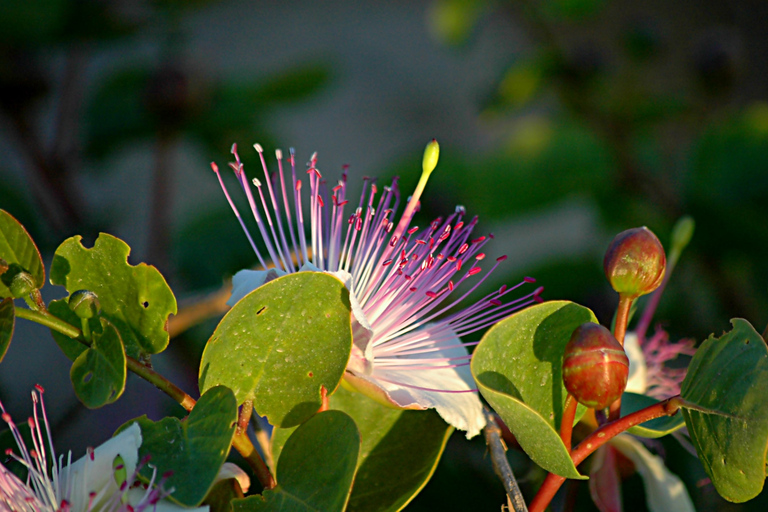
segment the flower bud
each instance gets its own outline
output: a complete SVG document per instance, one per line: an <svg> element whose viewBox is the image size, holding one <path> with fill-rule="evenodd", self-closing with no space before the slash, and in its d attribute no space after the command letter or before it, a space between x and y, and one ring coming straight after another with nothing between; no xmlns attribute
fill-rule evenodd
<svg viewBox="0 0 768 512"><path fill-rule="evenodd" d="M566 389L580 403L588 407L601 410L620 398L626 386L629 372L629 361L624 350L608 329L598 324L588 322L581 325L573 333L565 349L563 365L563 378Z"/></svg>
<svg viewBox="0 0 768 512"><path fill-rule="evenodd" d="M30 294L36 287L33 276L25 271L21 270L16 272L10 280L9 284L7 285L11 293L14 298L21 298Z"/></svg>
<svg viewBox="0 0 768 512"><path fill-rule="evenodd" d="M80 319L89 319L94 317L100 311L100 305L97 295L93 292L86 290L79 290L72 293L68 302L69 307Z"/></svg>
<svg viewBox="0 0 768 512"><path fill-rule="evenodd" d="M663 247L656 236L644 226L627 230L620 233L613 239L606 252L604 260L604 268L606 275L614 290L628 298L635 298L652 292L662 283L666 266L666 256Z"/></svg>

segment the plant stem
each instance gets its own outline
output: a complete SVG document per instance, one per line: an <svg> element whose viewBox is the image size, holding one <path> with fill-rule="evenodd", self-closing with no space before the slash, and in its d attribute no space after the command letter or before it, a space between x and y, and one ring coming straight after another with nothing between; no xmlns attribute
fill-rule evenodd
<svg viewBox="0 0 768 512"><path fill-rule="evenodd" d="M38 323L67 336L82 342L82 331L78 328L45 311L46 312L22 308L16 308L15 313L16 317L26 319Z"/></svg>
<svg viewBox="0 0 768 512"><path fill-rule="evenodd" d="M635 297L628 297L623 294L619 294L619 301L614 328L614 336L623 348L630 310ZM621 397L609 406L608 421L614 421L620 417L621 401Z"/></svg>
<svg viewBox="0 0 768 512"><path fill-rule="evenodd" d="M196 402L191 396L187 394L174 384L152 369L133 358L126 356L127 365L127 369L149 382L162 391L182 406L188 412L192 410Z"/></svg>
<svg viewBox="0 0 768 512"><path fill-rule="evenodd" d="M563 415L561 421L560 435L563 442L569 452L571 451L572 430L576 411L578 403L573 396L569 393L566 398Z"/></svg>
<svg viewBox="0 0 768 512"><path fill-rule="evenodd" d="M246 400L242 405L239 415L238 424L238 433L246 432L249 424L251 416L253 412L253 400Z"/></svg>
<svg viewBox="0 0 768 512"><path fill-rule="evenodd" d="M254 472L259 481L265 489L272 489L276 486L276 482L269 469L266 465L251 441L248 437L246 432L236 433L231 444L245 459Z"/></svg>
<svg viewBox="0 0 768 512"><path fill-rule="evenodd" d="M486 419L486 425L484 429L484 434L493 464L495 472L502 482L506 491L508 502L510 509L516 512L527 512L528 510L521 492L516 481L515 477L506 457L506 447L501 437L502 432L494 417L487 408L483 408Z"/></svg>
<svg viewBox="0 0 768 512"><path fill-rule="evenodd" d="M577 446L571 453L572 460L577 466L592 453L619 434L634 426L662 416L672 416L677 413L683 403L678 395L635 412L603 426L594 431ZM544 481L530 507L530 512L543 512L565 480L563 477L550 473Z"/></svg>

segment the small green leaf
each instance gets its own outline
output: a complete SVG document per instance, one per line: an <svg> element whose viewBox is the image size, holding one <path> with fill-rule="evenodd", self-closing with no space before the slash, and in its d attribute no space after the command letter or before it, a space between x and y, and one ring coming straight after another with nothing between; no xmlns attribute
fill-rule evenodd
<svg viewBox="0 0 768 512"><path fill-rule="evenodd" d="M0 210L0 260L4 260L4 265L16 264L31 275L36 288L41 288L45 281L45 272L41 256L37 247L25 228L12 216L4 210ZM0 281L0 297L3 298L12 296L6 284ZM6 271L1 269L0 274Z"/></svg>
<svg viewBox="0 0 768 512"><path fill-rule="evenodd" d="M262 496L252 496L243 500L233 500L234 512L266 511L299 512L340 512L344 510L348 502L358 460L361 438L354 421L346 414L340 411L329 410L316 415L298 427L286 442L277 464L276 478L278 483L276 488L264 492ZM379 475L388 479L389 475Z"/></svg>
<svg viewBox="0 0 768 512"><path fill-rule="evenodd" d="M82 352L75 360L70 370L70 375L76 394L83 404L92 409L101 407L117 400L124 391L126 379L126 357L122 341L116 328L105 319L101 319L102 334L94 333L91 347Z"/></svg>
<svg viewBox="0 0 768 512"><path fill-rule="evenodd" d="M669 434L683 427L685 423L682 414L677 414L673 416L663 416L630 428L628 433L647 438L658 438ZM626 392L622 395L621 408L621 417L653 405L659 402L653 398L639 394Z"/></svg>
<svg viewBox="0 0 768 512"><path fill-rule="evenodd" d="M562 365L564 349L573 331L584 322L598 322L589 309L567 301L551 301L530 307L498 323L487 332L474 352L471 368L481 393L508 426L531 459L546 470L568 478L584 478L578 472L558 433L567 394L562 379ZM585 413L586 408L580 405L577 410L576 421Z"/></svg>
<svg viewBox="0 0 768 512"><path fill-rule="evenodd" d="M95 292L102 307L101 315L109 320L118 330L125 346L126 354L138 359L149 354L159 353L167 347L169 339L166 324L169 316L177 312L176 299L162 275L155 267L143 263L133 266L126 262L131 249L124 241L102 232L91 249L83 247L80 236L71 237L61 244L55 253L51 267L50 283L65 286L69 294L82 289Z"/></svg>
<svg viewBox="0 0 768 512"><path fill-rule="evenodd" d="M761 492L766 476L766 453L768 449L768 403L765 398L768 387L768 348L765 341L745 319L731 319L733 329L719 338L711 336L697 349L681 387L681 398L695 407L683 409L683 415L692 441L708 475L720 495L731 502L742 502L752 499Z"/></svg>
<svg viewBox="0 0 768 512"><path fill-rule="evenodd" d="M62 351L71 361L75 361L80 355L88 349L83 343L75 339L69 337L55 330L51 329L50 331L54 340ZM48 305L48 312L54 316L70 324L79 328L81 325L81 321L73 311L69 308L67 298L52 300ZM89 325L92 333L102 333L101 325L99 316L89 320Z"/></svg>
<svg viewBox="0 0 768 512"><path fill-rule="evenodd" d="M276 279L258 288L242 299L225 315L207 344L201 360L199 383L202 392L215 385L224 385L233 390L239 404L251 398L257 411L275 426L288 427L299 424L314 414L321 406L321 385L331 393L337 388L349 359L352 343L349 295L343 283L331 275L317 272L299 272Z"/></svg>
<svg viewBox="0 0 768 512"><path fill-rule="evenodd" d="M151 456L150 464L157 468L158 476L171 470L172 474L164 486L168 489L176 489L168 498L189 508L200 504L212 487L219 470L226 459L234 435L237 418L237 405L231 391L221 385L211 389L202 395L188 417L182 421L169 416L155 423L144 416L125 424L121 429L136 421L140 425L143 440L139 452L140 457ZM148 481L152 477L153 469L146 466L139 472L143 480Z"/></svg>
<svg viewBox="0 0 768 512"><path fill-rule="evenodd" d="M388 408L361 394L341 387L330 399L329 408L344 411L352 417L361 433L362 444L356 477L347 511L352 512L393 512L401 510L419 493L433 475L450 435L454 429L446 424L434 410L420 411L407 411ZM274 429L272 439L273 458L279 458L282 447L291 434L292 429ZM388 475L385 479L380 475Z"/></svg>
<svg viewBox="0 0 768 512"><path fill-rule="evenodd" d="M0 361L1 363L9 347L13 335L15 323L15 308L12 298L5 298L0 303Z"/></svg>

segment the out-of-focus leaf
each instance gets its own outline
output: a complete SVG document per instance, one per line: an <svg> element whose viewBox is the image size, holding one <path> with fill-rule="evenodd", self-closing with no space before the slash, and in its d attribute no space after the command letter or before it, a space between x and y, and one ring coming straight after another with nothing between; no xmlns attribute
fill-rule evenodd
<svg viewBox="0 0 768 512"><path fill-rule="evenodd" d="M720 495L731 502L744 502L757 496L763 488L766 477L766 454L768 450L768 403L765 396L768 389L768 348L767 343L745 319L731 319L733 329L719 338L712 336L699 347L691 362L681 388L681 397L693 407L683 407L683 413L690 436L705 470Z"/></svg>
<svg viewBox="0 0 768 512"><path fill-rule="evenodd" d="M51 283L64 286L70 294L78 290L89 290L96 294L101 305L101 315L108 319L118 330L123 341L127 355L136 358L158 353L166 348L169 338L165 326L169 316L177 312L176 299L162 275L155 267L142 263L135 266L130 265L127 260L131 248L126 243L110 235L103 233L97 238L93 248L87 249L82 245L80 236L72 237L63 242L55 252L51 268Z"/></svg>
<svg viewBox="0 0 768 512"><path fill-rule="evenodd" d="M487 332L474 352L471 368L481 393L511 430L526 453L544 469L569 478L583 478L577 470L558 433L567 394L562 378L563 353L573 331L584 322L598 322L589 309L567 301L552 301L530 307L498 323ZM579 404L576 416L577 421L587 410Z"/></svg>
<svg viewBox="0 0 768 512"><path fill-rule="evenodd" d="M466 42L473 33L479 17L487 5L486 0L433 0L427 18L428 26L433 37L444 44L453 45L459 45Z"/></svg>
<svg viewBox="0 0 768 512"><path fill-rule="evenodd" d="M330 410L318 414L297 428L286 442L277 464L276 478L278 483L277 488L263 492L263 496L254 496L233 502L235 512L265 511L302 512L339 512L344 511L348 501L360 451L361 437L352 418L340 411Z"/></svg>
<svg viewBox="0 0 768 512"><path fill-rule="evenodd" d="M201 360L199 382L201 392L221 384L233 390L239 404L251 398L258 413L269 418L271 424L282 427L297 425L313 415L321 406L321 386L332 393L338 386L350 356L352 341L349 294L342 281L330 275L318 272L299 272L276 279L261 286L239 301L224 317L207 344Z"/></svg>
<svg viewBox="0 0 768 512"><path fill-rule="evenodd" d="M15 322L15 307L12 298L8 297L0 301L0 362L2 362L10 344L13 334Z"/></svg>
<svg viewBox="0 0 768 512"><path fill-rule="evenodd" d="M344 411L354 419L363 439L355 482L347 509L350 512L393 512L403 509L421 490L433 474L453 429L444 422L435 411L404 411L386 407L363 395L341 387L330 399L330 408ZM293 429L274 429L272 439L273 457L278 458L284 444L292 433ZM381 475L387 475L387 479L382 479Z"/></svg>
<svg viewBox="0 0 768 512"><path fill-rule="evenodd" d="M605 4L606 0L545 0L542 11L555 20L560 20L577 21L595 15L600 8Z"/></svg>
<svg viewBox="0 0 768 512"><path fill-rule="evenodd" d="M5 260L0 262L0 275L6 271L5 264L16 264L31 275L35 288L41 288L45 281L45 272L41 256L37 247L25 228L12 216L4 210L0 210L0 259ZM12 294L4 282L0 282L0 297L11 297Z"/></svg>
<svg viewBox="0 0 768 512"><path fill-rule="evenodd" d="M94 333L91 347L82 352L75 360L70 370L70 376L77 396L83 404L92 409L98 408L116 401L124 391L126 379L126 358L124 348L118 332L108 321L101 318L102 334Z"/></svg>
<svg viewBox="0 0 768 512"><path fill-rule="evenodd" d="M232 391L222 386L216 386L202 395L187 418L183 420L167 417L155 423L144 416L128 422L119 429L124 429L135 421L139 423L143 438L139 453L140 457L151 456L150 464L156 467L158 476L171 471L171 475L165 485L167 489L172 488L176 490L167 498L187 507L198 506L212 487L219 470L226 459L234 435L237 418L237 407ZM153 477L153 469L147 466L141 468L140 476L145 482Z"/></svg>
<svg viewBox="0 0 768 512"><path fill-rule="evenodd" d="M0 42L18 45L34 45L49 42L61 33L64 24L66 11L70 3L66 0L4 0L0 12Z"/></svg>

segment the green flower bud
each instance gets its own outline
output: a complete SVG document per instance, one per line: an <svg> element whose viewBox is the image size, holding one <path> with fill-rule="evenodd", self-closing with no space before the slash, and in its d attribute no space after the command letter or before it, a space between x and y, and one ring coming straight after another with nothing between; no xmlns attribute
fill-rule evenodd
<svg viewBox="0 0 768 512"><path fill-rule="evenodd" d="M620 398L626 386L629 372L629 361L624 350L608 329L598 324L588 322L581 325L573 333L565 349L563 364L563 378L566 389L580 403L588 407L601 410Z"/></svg>
<svg viewBox="0 0 768 512"><path fill-rule="evenodd" d="M652 292L662 283L666 266L666 257L663 246L655 235L645 227L640 227L627 230L620 233L613 239L606 252L604 260L604 268L606 275L614 290L628 298L635 298Z"/></svg>
<svg viewBox="0 0 768 512"><path fill-rule="evenodd" d="M7 285L11 293L14 298L21 298L27 296L34 291L36 287L33 276L27 272L22 270L20 270L11 277L10 281ZM13 272L12 268L9 272Z"/></svg>
<svg viewBox="0 0 768 512"><path fill-rule="evenodd" d="M80 319L88 319L92 318L98 314L100 307L99 301L97 295L93 292L86 290L79 290L72 293L68 302L69 307Z"/></svg>

